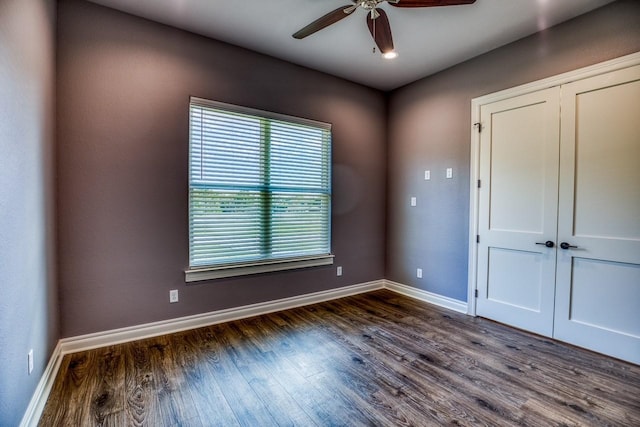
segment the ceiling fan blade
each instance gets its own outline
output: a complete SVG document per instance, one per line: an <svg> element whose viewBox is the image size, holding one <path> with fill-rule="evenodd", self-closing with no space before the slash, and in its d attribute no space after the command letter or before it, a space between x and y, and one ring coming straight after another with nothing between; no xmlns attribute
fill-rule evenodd
<svg viewBox="0 0 640 427"><path fill-rule="evenodd" d="M297 39L302 39L324 28L341 20L353 12L356 9L351 5L347 5L339 8L331 12L330 12L293 34L293 37Z"/></svg>
<svg viewBox="0 0 640 427"><path fill-rule="evenodd" d="M398 7L414 8L423 7L448 6L471 4L475 3L476 0L400 0L397 2L390 1L388 2L391 6Z"/></svg>
<svg viewBox="0 0 640 427"><path fill-rule="evenodd" d="M379 15L377 18L373 19L370 13L367 14L367 25L374 40L379 49L383 53L393 52L394 48L391 30L387 15L384 10L377 8L375 9Z"/></svg>

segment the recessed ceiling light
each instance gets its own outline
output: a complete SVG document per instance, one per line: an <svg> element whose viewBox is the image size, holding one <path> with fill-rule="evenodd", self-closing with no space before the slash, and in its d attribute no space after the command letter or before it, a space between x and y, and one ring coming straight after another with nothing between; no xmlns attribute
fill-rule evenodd
<svg viewBox="0 0 640 427"><path fill-rule="evenodd" d="M382 57L386 59L393 59L397 57L398 55L398 53L394 51L390 51L382 54Z"/></svg>

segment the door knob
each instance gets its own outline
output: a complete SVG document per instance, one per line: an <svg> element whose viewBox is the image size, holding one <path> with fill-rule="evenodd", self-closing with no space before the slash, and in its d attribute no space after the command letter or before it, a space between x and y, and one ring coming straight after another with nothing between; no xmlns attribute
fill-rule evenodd
<svg viewBox="0 0 640 427"><path fill-rule="evenodd" d="M543 245L547 247L548 248L553 248L554 246L554 242L549 240L545 242L536 242L536 245Z"/></svg>
<svg viewBox="0 0 640 427"><path fill-rule="evenodd" d="M560 245L560 247L564 250L576 248L578 248L578 246L575 246L570 244L566 242L562 242Z"/></svg>

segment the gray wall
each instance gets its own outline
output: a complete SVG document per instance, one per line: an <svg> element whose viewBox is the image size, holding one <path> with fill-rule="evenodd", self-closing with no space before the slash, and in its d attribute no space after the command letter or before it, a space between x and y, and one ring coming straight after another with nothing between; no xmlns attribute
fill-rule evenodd
<svg viewBox="0 0 640 427"><path fill-rule="evenodd" d="M25 411L59 336L56 286L54 266L53 174L54 110L53 106L55 9L53 1L33 0L1 0L0 5L0 426L17 426ZM27 354L30 348L34 350L34 371L28 376Z"/></svg>
<svg viewBox="0 0 640 427"><path fill-rule="evenodd" d="M640 51L640 1L629 0L616 2L595 11L480 56L425 79L399 89L390 94L388 128L389 134L387 236L387 263L386 278L463 301L467 300L467 279L470 141L471 137L471 99L483 95L635 52ZM454 168L454 179L444 179L446 167ZM418 207L409 207L410 196L418 197ZM432 181L424 181L424 170L431 170ZM424 270L423 279L416 279L416 267Z"/></svg>
<svg viewBox="0 0 640 427"><path fill-rule="evenodd" d="M61 327L63 338L319 291L384 278L385 254L386 97L381 92L268 57L85 2L61 1L58 8L57 117L59 271L61 300ZM188 158L188 104L190 95L333 123L333 238L334 266L185 285L183 272L188 262L187 186ZM180 302L172 305L168 302L169 289L180 290ZM336 278L336 264L344 267L344 276Z"/></svg>

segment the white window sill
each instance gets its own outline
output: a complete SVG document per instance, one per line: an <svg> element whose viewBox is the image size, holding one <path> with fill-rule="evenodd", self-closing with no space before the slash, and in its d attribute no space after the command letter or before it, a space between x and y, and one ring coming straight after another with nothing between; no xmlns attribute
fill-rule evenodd
<svg viewBox="0 0 640 427"><path fill-rule="evenodd" d="M334 254L325 254L315 256L292 258L276 260L260 261L235 264L230 264L211 267L207 267L191 269L185 271L185 280L187 283L192 282L215 279L232 277L287 270L328 265L333 265Z"/></svg>

